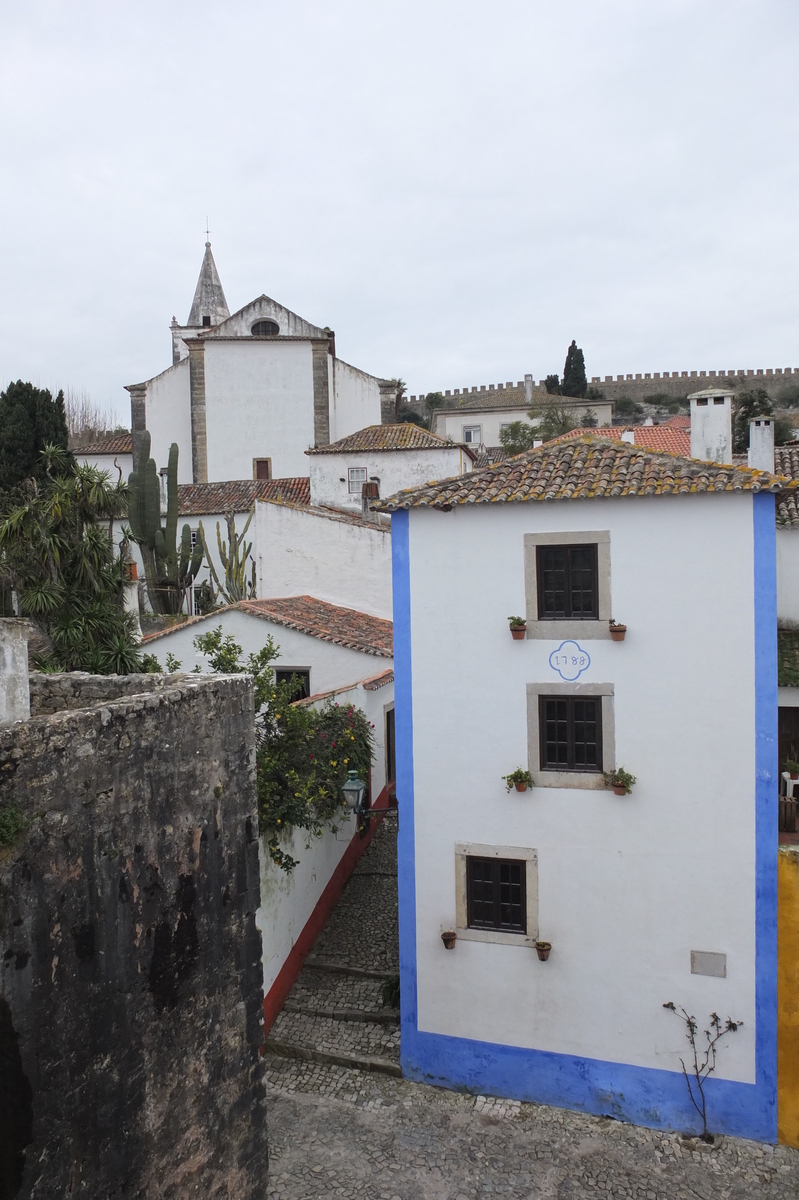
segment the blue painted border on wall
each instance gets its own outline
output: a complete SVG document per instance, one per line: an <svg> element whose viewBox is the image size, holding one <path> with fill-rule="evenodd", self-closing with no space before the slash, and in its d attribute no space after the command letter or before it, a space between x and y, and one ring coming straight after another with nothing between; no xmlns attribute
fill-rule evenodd
<svg viewBox="0 0 799 1200"><path fill-rule="evenodd" d="M401 997L401 1062L405 1077L453 1088L483 1092L613 1116L643 1125L671 1129L697 1129L696 1114L689 1101L685 1081L679 1073L484 1042L419 1031L417 997L410 547L410 513L403 511L392 516L395 694L399 820L398 867ZM713 1127L718 1132L776 1142L776 903L778 771L777 749L776 540L774 495L753 495L756 808L756 1082L750 1085L711 1077L706 1086Z"/></svg>

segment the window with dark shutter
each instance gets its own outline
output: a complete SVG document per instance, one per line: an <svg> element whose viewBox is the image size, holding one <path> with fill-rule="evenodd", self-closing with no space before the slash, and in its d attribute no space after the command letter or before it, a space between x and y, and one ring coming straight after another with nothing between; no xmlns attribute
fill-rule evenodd
<svg viewBox="0 0 799 1200"><path fill-rule="evenodd" d="M553 696L541 695L539 699L540 770L602 772L602 758L601 697Z"/></svg>
<svg viewBox="0 0 799 1200"><path fill-rule="evenodd" d="M581 545L539 545L536 549L536 571L538 586L538 620L597 620L599 615L598 598L598 565L596 544Z"/></svg>
<svg viewBox="0 0 799 1200"><path fill-rule="evenodd" d="M526 864L524 860L507 860L491 858L467 857L467 923L470 928L527 933Z"/></svg>

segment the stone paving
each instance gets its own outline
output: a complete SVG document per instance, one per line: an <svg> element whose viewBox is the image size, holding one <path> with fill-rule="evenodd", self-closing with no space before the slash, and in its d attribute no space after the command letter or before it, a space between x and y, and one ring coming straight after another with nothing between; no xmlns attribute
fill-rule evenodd
<svg viewBox="0 0 799 1200"><path fill-rule="evenodd" d="M316 1200L333 1196L351 1200L581 1200L603 1196L628 1200L796 1200L799 1195L799 1151L721 1137L712 1146L675 1134L662 1133L573 1112L490 1097L467 1095L409 1082L382 1072L268 1053L265 1057L268 1090L271 1165L266 1195L272 1200ZM395 1066L398 1049L396 1014L380 1005L384 976L397 970L395 857L396 817L385 820L315 947L311 961L324 962L327 969L306 965L272 1033L280 1026L297 1048L349 1047L356 1057L367 1046ZM345 1019L316 1015L338 1011Z"/></svg>

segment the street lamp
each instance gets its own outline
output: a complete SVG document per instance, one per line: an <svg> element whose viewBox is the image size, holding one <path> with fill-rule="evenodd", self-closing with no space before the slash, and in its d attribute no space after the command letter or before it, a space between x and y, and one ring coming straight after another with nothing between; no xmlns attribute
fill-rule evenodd
<svg viewBox="0 0 799 1200"><path fill-rule="evenodd" d="M348 780L342 786L342 790L346 806L358 815L362 812L364 798L366 791L366 785L359 778L356 770L348 770Z"/></svg>

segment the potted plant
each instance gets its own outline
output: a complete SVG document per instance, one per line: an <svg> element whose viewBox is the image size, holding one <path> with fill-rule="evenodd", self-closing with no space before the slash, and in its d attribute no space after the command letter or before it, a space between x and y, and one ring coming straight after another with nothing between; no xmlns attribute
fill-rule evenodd
<svg viewBox="0 0 799 1200"><path fill-rule="evenodd" d="M535 946L538 957L540 961L547 961L551 951L551 943L547 941L537 940L536 939Z"/></svg>
<svg viewBox="0 0 799 1200"><path fill-rule="evenodd" d="M795 780L799 779L799 761L788 759L784 763L784 768L789 774L791 779Z"/></svg>
<svg viewBox="0 0 799 1200"><path fill-rule="evenodd" d="M441 931L441 938L445 948L448 950L453 949L455 946L457 936L456 931L452 930Z"/></svg>
<svg viewBox="0 0 799 1200"><path fill-rule="evenodd" d="M627 626L624 624L618 623L611 617L609 624L611 639L615 641L624 641L627 630Z"/></svg>
<svg viewBox="0 0 799 1200"><path fill-rule="evenodd" d="M506 789L509 793L514 787L519 792L525 792L528 788L533 786L533 778L529 771L522 768L518 768L502 778L506 783Z"/></svg>
<svg viewBox="0 0 799 1200"><path fill-rule="evenodd" d="M518 616L511 616L508 618L511 636L515 640L523 640L526 635L526 619Z"/></svg>
<svg viewBox="0 0 799 1200"><path fill-rule="evenodd" d="M603 777L606 787L611 788L617 796L622 796L630 793L634 784L636 783L636 778L625 770L624 767L620 767L612 772L607 772L603 773Z"/></svg>

